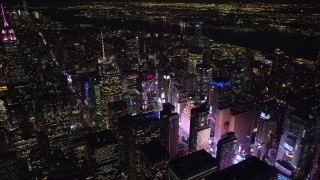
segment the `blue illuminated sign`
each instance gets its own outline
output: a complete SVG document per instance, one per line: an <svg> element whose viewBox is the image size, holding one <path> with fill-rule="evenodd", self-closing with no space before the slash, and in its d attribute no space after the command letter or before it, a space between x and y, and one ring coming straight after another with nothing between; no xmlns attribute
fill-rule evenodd
<svg viewBox="0 0 320 180"><path fill-rule="evenodd" d="M222 87L227 87L231 86L231 80L230 79L227 81L223 81L217 82L215 81L211 81L211 85L214 86L220 87L224 88Z"/></svg>

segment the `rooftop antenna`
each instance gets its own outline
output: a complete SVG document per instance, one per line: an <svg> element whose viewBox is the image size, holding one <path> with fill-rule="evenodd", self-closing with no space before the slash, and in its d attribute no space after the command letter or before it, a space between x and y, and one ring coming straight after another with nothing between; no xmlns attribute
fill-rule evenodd
<svg viewBox="0 0 320 180"><path fill-rule="evenodd" d="M102 63L104 63L104 65L107 61L106 55L105 52L104 37L102 32L101 30L100 36L101 34L101 39L102 53Z"/></svg>
<svg viewBox="0 0 320 180"><path fill-rule="evenodd" d="M4 21L4 27L9 27L9 25L6 19L3 7L2 3L1 6L2 14Z"/></svg>
<svg viewBox="0 0 320 180"><path fill-rule="evenodd" d="M23 0L23 4L24 10L27 14L28 13L28 9L26 0Z"/></svg>

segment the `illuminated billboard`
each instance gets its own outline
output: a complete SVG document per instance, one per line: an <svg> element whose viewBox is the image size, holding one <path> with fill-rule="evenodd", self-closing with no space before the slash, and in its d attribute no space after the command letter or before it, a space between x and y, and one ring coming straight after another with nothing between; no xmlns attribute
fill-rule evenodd
<svg viewBox="0 0 320 180"><path fill-rule="evenodd" d="M7 86L0 86L0 91L7 91L8 90Z"/></svg>

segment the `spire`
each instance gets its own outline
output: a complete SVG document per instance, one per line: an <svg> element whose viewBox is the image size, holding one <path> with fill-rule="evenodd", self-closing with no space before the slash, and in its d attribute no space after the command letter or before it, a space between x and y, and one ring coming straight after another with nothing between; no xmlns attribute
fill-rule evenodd
<svg viewBox="0 0 320 180"><path fill-rule="evenodd" d="M4 27L9 27L9 24L7 22L4 11L2 3L1 6L2 14L4 22Z"/></svg>
<svg viewBox="0 0 320 180"><path fill-rule="evenodd" d="M104 40L103 41L104 37L102 31L101 32L101 39L102 53L102 63L106 63L107 61L106 54L105 53Z"/></svg>
<svg viewBox="0 0 320 180"><path fill-rule="evenodd" d="M28 9L26 0L23 0L23 4L24 10L27 14L28 13Z"/></svg>

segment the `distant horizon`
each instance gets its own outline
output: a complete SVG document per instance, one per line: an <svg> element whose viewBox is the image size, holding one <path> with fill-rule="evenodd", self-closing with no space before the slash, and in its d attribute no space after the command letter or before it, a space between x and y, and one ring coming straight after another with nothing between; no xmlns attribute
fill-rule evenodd
<svg viewBox="0 0 320 180"><path fill-rule="evenodd" d="M80 2L78 3L89 2L119 2L123 3L128 2L155 2L159 3L163 2L168 3L217 3L221 4L240 3L270 3L274 4L293 3L302 4L315 3L320 5L320 4L319 0L92 0L68 0L66 3L66 0L48 0L36 1L26 0L27 4L32 6L37 5L58 4L62 4L75 3ZM0 3L7 5L15 5L20 4L22 5L23 0L4 0Z"/></svg>

